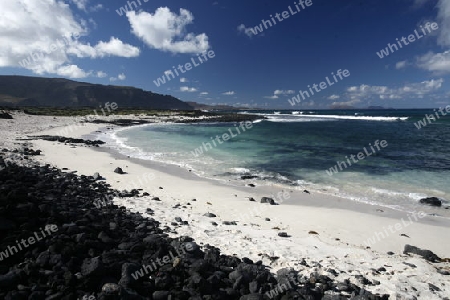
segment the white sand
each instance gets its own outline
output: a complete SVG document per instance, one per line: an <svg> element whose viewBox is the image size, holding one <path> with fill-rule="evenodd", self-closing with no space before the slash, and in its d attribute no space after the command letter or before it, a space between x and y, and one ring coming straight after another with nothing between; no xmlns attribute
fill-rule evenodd
<svg viewBox="0 0 450 300"><path fill-rule="evenodd" d="M249 258L255 261L261 260L275 271L281 267L291 266L305 274L316 271L335 279L326 269L330 268L342 272L336 279L340 281L348 279L358 284L355 275L363 275L370 280L380 281L380 285L364 287L373 292L390 294L393 299L439 299L450 295L450 276L439 275L435 268L443 268L450 271L449 263L432 264L419 257L410 257L402 254L404 245L408 244L431 250L441 257L449 257L450 243L448 239L449 219L427 216L410 222L406 213L358 203L317 193L308 194L293 190L285 190L285 195L289 195L289 199L274 199L283 204L276 206L258 203L262 196L277 195L281 190L276 187L235 187L200 178L184 169L177 167L129 159L90 147L78 145L74 147L58 143L39 140L33 142L35 148L43 151L42 156L35 157L37 161L78 171L77 174L92 175L98 171L114 189L125 189L135 185L152 196L133 199L115 199L115 204L125 206L131 210L143 213L150 207L156 212L152 217L163 224L175 229L178 235L190 235L200 244L209 244L218 247L226 254ZM48 121L54 126L63 125L74 118L29 117L18 114L14 121L19 124L25 119L33 118L39 126L37 134L58 134L62 128L41 130L49 127ZM64 136L79 137L101 129L106 125L88 124L71 128ZM12 144L11 138L15 135L22 133L26 130L17 125L8 132L8 145ZM374 236L375 232L383 232L385 237L376 239L370 249L366 249L365 241ZM176 228L170 224L177 216L190 223ZM440 288L442 292L430 292L428 282ZM237 226L224 226L221 221L239 221ZM117 167L121 167L128 174L120 175L112 172ZM276 236L279 231L287 232L291 237L285 238ZM2 134L7 129L6 120L0 120ZM202 215L208 212L216 214L218 218L208 218ZM387 272L376 273L372 270L385 267ZM394 227L396 223L402 224L402 218L405 222L398 231ZM310 267L298 265L303 258ZM161 202L151 200L153 196L160 197ZM254 197L258 202L250 202L247 197ZM392 256L386 255L387 251L395 252ZM215 221L219 226L213 226L210 221ZM414 268L403 263L415 264ZM318 235L308 233L314 230ZM178 203L182 206L173 209ZM406 233L409 237L399 236Z"/></svg>

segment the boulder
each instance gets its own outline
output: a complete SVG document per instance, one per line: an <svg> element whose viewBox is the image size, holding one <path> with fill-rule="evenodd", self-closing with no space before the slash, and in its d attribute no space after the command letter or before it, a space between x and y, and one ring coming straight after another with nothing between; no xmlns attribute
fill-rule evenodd
<svg viewBox="0 0 450 300"><path fill-rule="evenodd" d="M406 244L403 253L406 254L414 254L418 255L431 262L440 262L441 260L441 258L436 255L436 254L429 250L424 250L414 246Z"/></svg>
<svg viewBox="0 0 450 300"><path fill-rule="evenodd" d="M117 167L114 171L115 173L120 174L124 174L123 170L119 167Z"/></svg>
<svg viewBox="0 0 450 300"><path fill-rule="evenodd" d="M267 197L262 197L260 203L269 203L270 205L274 205L276 204L273 198Z"/></svg>
<svg viewBox="0 0 450 300"><path fill-rule="evenodd" d="M429 198L424 198L420 200L420 203L432 206L441 207L442 205L442 201L436 197L427 197Z"/></svg>

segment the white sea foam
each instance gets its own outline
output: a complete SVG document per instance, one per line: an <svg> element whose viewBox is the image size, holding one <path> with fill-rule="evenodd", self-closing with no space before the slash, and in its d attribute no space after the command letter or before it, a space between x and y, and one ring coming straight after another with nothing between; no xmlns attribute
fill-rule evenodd
<svg viewBox="0 0 450 300"><path fill-rule="evenodd" d="M284 114L277 112L273 114L261 113L250 113L253 115L259 115L268 118L268 121L277 122L301 122L305 121L342 120L354 120L377 121L391 122L400 121L404 121L408 120L408 117L394 117L374 116L370 116L352 115L354 116L346 115L325 115L315 114L311 110L308 115L303 114L303 112L295 111L293 112ZM247 112L241 112L241 114L250 114Z"/></svg>
<svg viewBox="0 0 450 300"><path fill-rule="evenodd" d="M372 121L394 122L396 121L404 121L408 119L408 117L392 117L370 116L353 116L331 115L294 115L278 115L277 116L271 115L266 115L269 121L276 122L294 122L315 121L319 121L342 120L351 120Z"/></svg>

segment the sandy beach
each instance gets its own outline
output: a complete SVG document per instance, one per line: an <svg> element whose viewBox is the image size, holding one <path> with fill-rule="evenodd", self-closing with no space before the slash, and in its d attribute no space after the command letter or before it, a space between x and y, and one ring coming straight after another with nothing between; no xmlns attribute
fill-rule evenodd
<svg viewBox="0 0 450 300"><path fill-rule="evenodd" d="M416 255L404 255L403 251L406 244L433 251L441 258L449 257L450 244L447 240L450 219L430 215L430 208L426 207L421 211L407 213L376 206L359 203L313 191L309 193L294 189L285 189L275 186L238 186L199 177L188 170L177 166L129 158L115 152L106 145L95 147L66 144L41 140L20 140L36 135L62 135L66 137L87 139L96 135L107 134L118 128L114 125L86 123L74 127L75 118L31 116L15 112L13 120L0 120L0 129L3 137L1 147L13 148L28 142L35 149L41 150L42 154L32 158L40 163L75 171L80 175L92 176L97 171L113 189L140 189L151 196L133 199L116 197L113 203L150 217L146 212L149 207L155 212L150 216L171 229L171 236L187 235L192 237L201 245L209 244L220 248L223 253L240 257L247 257L255 261L261 260L275 272L281 268L292 267L302 273L319 272L340 281L348 280L361 285L360 274L372 282L364 287L374 293L389 294L392 299L442 299L450 294L448 275L440 274L450 271L449 262L431 263ZM261 197L272 197L279 205L260 204ZM187 225L171 225L175 218L181 218ZM442 209L439 214L450 217L449 210ZM113 171L119 166L126 174L118 174ZM102 118L109 121L115 117L110 116ZM165 121L155 117L151 121ZM433 291L429 284L439 288ZM162 201L154 201L155 196ZM249 201L250 197L257 201Z"/></svg>

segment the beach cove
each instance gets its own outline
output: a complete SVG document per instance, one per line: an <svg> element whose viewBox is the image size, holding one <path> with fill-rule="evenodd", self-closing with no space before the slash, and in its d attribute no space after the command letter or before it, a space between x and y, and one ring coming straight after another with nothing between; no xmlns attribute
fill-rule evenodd
<svg viewBox="0 0 450 300"><path fill-rule="evenodd" d="M281 192L274 186L232 186L203 178L176 166L129 158L114 152L103 146L99 148L73 146L41 140L33 140L33 147L42 151L42 155L34 157L38 161L86 175L101 174L111 186L120 190L133 182L137 182L144 174L153 173L154 179L140 188L152 196L147 198L115 198L114 203L145 215L148 208L152 208L152 216L165 226L172 227L171 235L190 235L201 245L209 244L218 247L226 254L262 261L274 271L288 266L306 273L312 270L323 273L331 269L338 269L343 272L337 275L336 280L349 280L357 282L361 275L377 283L366 288L375 293L387 293L394 297L398 294L406 296L415 295L429 299L440 299L438 295L446 295L446 276L438 273L437 269L448 269L448 263L432 264L419 257L402 254L406 243L432 251L441 257L447 257L448 246L441 241L447 234L449 222L444 219L427 216L414 222L397 233L386 236L368 248L364 243L376 233L408 218L407 214L397 211L345 200L341 198L289 189L290 198L279 205L261 204L259 199ZM40 117L20 115L14 116L17 122L39 118L43 128L37 134L50 136L73 121L70 117ZM99 131L106 133L112 129L106 129L104 124L85 123L68 135L73 138L82 138ZM33 134L31 128L23 129L10 127L7 140L12 143L15 138ZM441 289L441 293L428 290L428 283L432 283ZM188 225L174 225L174 219L187 221ZM389 271L376 273L372 271L387 266ZM113 173L116 167L122 168L126 174ZM414 264L414 268L406 266L403 262ZM277 234L286 232L287 236ZM110 116L103 119L114 119ZM250 197L257 201L249 201ZM310 267L304 266L303 261ZM162 201L151 200L157 198Z"/></svg>

